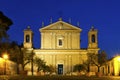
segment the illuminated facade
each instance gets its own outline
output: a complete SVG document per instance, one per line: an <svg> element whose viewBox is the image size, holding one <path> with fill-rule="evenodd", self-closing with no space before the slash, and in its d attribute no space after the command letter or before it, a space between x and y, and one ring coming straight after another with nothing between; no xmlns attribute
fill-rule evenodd
<svg viewBox="0 0 120 80"><path fill-rule="evenodd" d="M32 35L32 30L29 28L24 30L24 48L27 48L32 50L36 53L34 54L39 57L45 61L47 65L52 65L55 69L57 74L65 74L71 72L73 72L73 67L77 64L82 64L87 61L88 57L87 54L94 53L94 54L98 54L99 49L98 46L97 33L98 31L92 27L88 33L88 48L84 49L83 50L80 46L81 42L80 43L81 38L80 37L82 29L79 28L70 24L71 23L67 23L61 20L58 21L47 26L45 26L39 29L41 36L41 48L39 49L33 49L32 46L32 40L33 36ZM95 67L94 69L91 69L91 71L97 71Z"/></svg>
<svg viewBox="0 0 120 80"><path fill-rule="evenodd" d="M108 61L107 62L104 66L101 67L101 72L105 75L111 75L120 76L120 56L115 56L117 57L114 57Z"/></svg>
<svg viewBox="0 0 120 80"><path fill-rule="evenodd" d="M0 57L0 75L7 75L5 74L10 75L17 74L17 66L16 68L17 64L7 59L6 61L5 59Z"/></svg>

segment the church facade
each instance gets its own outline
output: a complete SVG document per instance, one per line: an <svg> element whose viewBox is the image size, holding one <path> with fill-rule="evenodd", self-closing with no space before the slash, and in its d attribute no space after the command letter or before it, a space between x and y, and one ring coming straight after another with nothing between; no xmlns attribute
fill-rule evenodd
<svg viewBox="0 0 120 80"><path fill-rule="evenodd" d="M33 43L32 41L33 37L32 33L33 34L32 30L29 28L25 29L24 32L24 48L26 48L30 50L33 50L35 54L35 56L37 56L44 60L45 61L47 65L51 65L55 68L55 72L58 74L63 74L63 75L67 73L73 72L73 69L76 64L81 64L85 63L88 59L88 54L95 53L93 54L98 54L99 48L98 49L98 44L97 35L98 31L92 27L89 31L88 34L88 48L84 49L82 49L80 45L81 44L80 40L81 42L80 34L81 36L82 29L81 29L78 27L74 26L69 23L65 22L61 20L58 21L47 26L45 26L39 29L41 36L41 48L39 49L33 49ZM95 67L94 69L91 69L91 71L97 71Z"/></svg>

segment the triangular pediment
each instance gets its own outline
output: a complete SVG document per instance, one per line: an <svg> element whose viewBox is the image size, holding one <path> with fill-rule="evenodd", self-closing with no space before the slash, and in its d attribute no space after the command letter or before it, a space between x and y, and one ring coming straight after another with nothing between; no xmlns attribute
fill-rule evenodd
<svg viewBox="0 0 120 80"><path fill-rule="evenodd" d="M76 30L81 31L81 29L77 27L63 21L58 21L56 22L51 24L40 29L40 31L47 30Z"/></svg>

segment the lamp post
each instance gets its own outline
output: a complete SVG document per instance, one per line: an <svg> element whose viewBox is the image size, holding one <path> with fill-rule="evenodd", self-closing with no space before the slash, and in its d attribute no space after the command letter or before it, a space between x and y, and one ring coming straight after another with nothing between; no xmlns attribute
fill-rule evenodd
<svg viewBox="0 0 120 80"><path fill-rule="evenodd" d="M6 62L8 58L8 54L3 54L3 59L5 60L4 69L4 75L6 75Z"/></svg>

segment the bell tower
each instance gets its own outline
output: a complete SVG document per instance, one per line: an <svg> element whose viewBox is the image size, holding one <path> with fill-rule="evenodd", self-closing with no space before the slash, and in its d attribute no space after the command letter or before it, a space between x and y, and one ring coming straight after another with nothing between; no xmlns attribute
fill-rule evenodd
<svg viewBox="0 0 120 80"><path fill-rule="evenodd" d="M98 48L98 44L97 35L98 31L95 29L94 29L93 25L92 27L88 33L88 48L92 49L90 48L94 49Z"/></svg>
<svg viewBox="0 0 120 80"><path fill-rule="evenodd" d="M28 26L27 29L24 30L24 43L23 44L24 48L32 48L33 46L33 33L31 29L30 30L30 26Z"/></svg>

